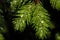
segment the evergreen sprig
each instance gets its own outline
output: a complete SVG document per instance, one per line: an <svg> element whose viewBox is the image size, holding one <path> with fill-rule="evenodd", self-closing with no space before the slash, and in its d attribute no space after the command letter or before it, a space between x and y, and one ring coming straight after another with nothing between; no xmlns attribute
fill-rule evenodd
<svg viewBox="0 0 60 40"><path fill-rule="evenodd" d="M44 39L44 38L47 38L48 35L50 35L51 32L49 31L54 28L54 26L53 23L50 21L50 18L49 19L50 15L48 14L47 10L45 10L40 4L36 4L36 8L33 14L33 17L32 17L32 23L33 23L33 26L32 26L36 32L36 35L39 36L40 39ZM50 29L50 30L49 29Z"/></svg>
<svg viewBox="0 0 60 40"><path fill-rule="evenodd" d="M55 9L60 10L60 0L50 0L51 6Z"/></svg>
<svg viewBox="0 0 60 40"><path fill-rule="evenodd" d="M33 27L36 32L35 35L36 33L36 37L37 36L41 39L47 38L48 34L49 36L51 32L49 31L52 30L54 27L54 26L52 22L50 20L50 16L47 11L47 9L46 11L40 3L35 4L35 3L32 2L34 1L30 2L29 2L19 7L19 10L14 14L13 15L13 16L17 17L12 19L13 21L12 22L14 25L14 29L17 30L21 30L19 31L23 32L26 26L27 25L33 24L32 29ZM23 3L25 3L24 1ZM26 23L27 23L28 24L26 24ZM49 29L50 29L50 30L49 30Z"/></svg>
<svg viewBox="0 0 60 40"><path fill-rule="evenodd" d="M17 30L17 31L19 30L20 32L24 32L25 28L26 28L26 25L32 25L32 26L28 26L32 28L35 28L33 30L35 30L35 35L40 39L44 40L44 38L46 38L49 37L51 33L51 30L54 28L54 24L51 22L50 15L46 9L44 9L44 7L41 5L41 3L39 2L39 0L38 1L35 0L35 1L34 0L11 0L9 3L10 3L10 6L9 7L8 6L6 7L7 3L4 5L6 8L3 10L6 11L6 15L4 16L0 14L0 33L3 31L3 32L7 32L5 31L6 25L5 25L5 20L4 19L7 14L9 15L9 17L6 17L9 18L11 14L11 19L14 27L14 30ZM53 8L55 8L59 10L60 8L59 4L60 2L58 2L59 0L57 1L57 0L50 0L51 5L52 4ZM4 39L3 37L2 34L0 34L0 38L2 38L2 39L0 39L0 40L3 40ZM9 15L9 12L12 13ZM0 10L1 12L0 12L1 13L1 12L4 12ZM9 8L11 8L9 9ZM8 9L6 10L6 9ZM8 7L8 8L7 8ZM9 20L10 21L10 20ZM10 31L10 30L9 30Z"/></svg>

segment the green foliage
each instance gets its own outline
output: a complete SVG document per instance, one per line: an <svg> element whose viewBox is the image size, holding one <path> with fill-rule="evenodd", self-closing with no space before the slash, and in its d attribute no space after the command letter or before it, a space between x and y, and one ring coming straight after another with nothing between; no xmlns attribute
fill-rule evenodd
<svg viewBox="0 0 60 40"><path fill-rule="evenodd" d="M35 35L40 38L39 39L41 39L44 40L44 38L46 38L50 36L51 32L49 31L52 30L54 28L54 24L51 22L51 20L50 20L50 15L46 9L43 8L43 6L39 3L36 4L32 0L11 0L11 2L10 3L11 5L10 6L11 11L14 11L12 12L12 15L14 18L12 18L12 22L15 30L19 30L20 32L23 32L26 27L26 25L32 25L31 27L34 28L33 30L35 30ZM0 32L2 32L2 31L5 32L5 28L6 28L5 21L4 21L4 16L1 15L1 14L0 14ZM59 0L57 1L57 0L50 0L50 2L53 7L53 8L56 8L58 10L60 9L59 3L60 3ZM2 38L0 40L3 40L4 38L2 37L2 35L0 34L0 38ZM0 10L0 13L3 12ZM6 8L5 8L6 9ZM9 12L8 12L9 13ZM32 24L33 24L33 25ZM58 40L58 39L57 40Z"/></svg>
<svg viewBox="0 0 60 40"><path fill-rule="evenodd" d="M23 1L21 0L11 0L13 1L9 3L11 3L11 8L12 10L16 10L17 5L18 5Z"/></svg>
<svg viewBox="0 0 60 40"><path fill-rule="evenodd" d="M0 13L0 26L4 26L4 20L2 15Z"/></svg>
<svg viewBox="0 0 60 40"><path fill-rule="evenodd" d="M31 9L31 4L26 4L28 5L25 5L20 8L19 7L20 11L19 9L15 15L14 14L12 15L17 17L19 18L15 18L11 19L13 20L13 23L15 27L15 29L22 31L25 29L26 25L29 24L31 17L31 11L30 7ZM27 21L27 24L26 23Z"/></svg>
<svg viewBox="0 0 60 40"><path fill-rule="evenodd" d="M0 40L4 40L4 38L2 34L0 32Z"/></svg>
<svg viewBox="0 0 60 40"><path fill-rule="evenodd" d="M50 0L51 6L55 9L60 10L60 0Z"/></svg>
<svg viewBox="0 0 60 40"><path fill-rule="evenodd" d="M56 33L55 38L56 40L60 40L60 33Z"/></svg>
<svg viewBox="0 0 60 40"><path fill-rule="evenodd" d="M35 5L32 1L31 3L29 2L27 4L23 5L21 7L19 7L19 10L15 14L12 15L18 18L14 18L12 19L13 21L12 22L14 24L14 29L16 29L16 30L20 30L21 32L23 32L26 26L27 25L33 24L32 28L34 28L35 31L36 31L36 33L35 32L36 36L38 36L41 39L47 38L47 36L49 36L50 35L50 30L49 29L53 29L54 26L53 23L52 24L49 17L50 15L48 14L48 12L42 7L42 5L40 5L40 3L39 3ZM48 28L50 28L48 29Z"/></svg>
<svg viewBox="0 0 60 40"><path fill-rule="evenodd" d="M6 26L4 21L4 17L0 14L0 32L6 32Z"/></svg>
<svg viewBox="0 0 60 40"><path fill-rule="evenodd" d="M16 8L19 9L19 7L23 6L23 4L24 6L26 2L31 2L31 0L13 0L10 2L12 11L16 10Z"/></svg>
<svg viewBox="0 0 60 40"><path fill-rule="evenodd" d="M36 34L41 39L47 38L47 36L49 36L50 35L50 31L52 29L54 28L54 26L53 23L50 21L50 18L49 19L50 16L47 11L40 4L36 4L35 12L34 10L33 17L32 17L32 23L33 23L33 26L32 27L34 27L35 30L36 31ZM50 28L48 29L48 28ZM50 29L50 30L49 30Z"/></svg>

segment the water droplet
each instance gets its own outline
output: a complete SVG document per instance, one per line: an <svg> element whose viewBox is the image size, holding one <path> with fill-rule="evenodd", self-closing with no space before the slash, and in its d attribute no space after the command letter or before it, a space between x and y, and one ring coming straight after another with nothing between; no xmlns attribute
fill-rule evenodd
<svg viewBox="0 0 60 40"><path fill-rule="evenodd" d="M44 21L41 21L41 23L44 23Z"/></svg>

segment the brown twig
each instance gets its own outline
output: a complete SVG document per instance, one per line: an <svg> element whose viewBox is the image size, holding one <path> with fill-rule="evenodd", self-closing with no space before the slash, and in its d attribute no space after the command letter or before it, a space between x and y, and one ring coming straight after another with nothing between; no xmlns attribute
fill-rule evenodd
<svg viewBox="0 0 60 40"><path fill-rule="evenodd" d="M39 3L41 1L39 0L34 0L35 4Z"/></svg>

